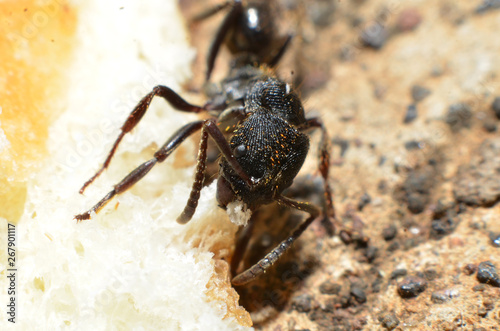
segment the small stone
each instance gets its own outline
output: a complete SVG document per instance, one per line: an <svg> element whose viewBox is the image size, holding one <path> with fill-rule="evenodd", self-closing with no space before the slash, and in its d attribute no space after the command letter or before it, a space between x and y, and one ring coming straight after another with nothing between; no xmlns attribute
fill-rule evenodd
<svg viewBox="0 0 500 331"><path fill-rule="evenodd" d="M361 196L359 203L358 201L358 210L361 211L365 206L371 202L371 196L369 194L365 193Z"/></svg>
<svg viewBox="0 0 500 331"><path fill-rule="evenodd" d="M341 285L334 283L329 280L328 280L324 282L319 286L320 293L325 294L332 295L336 295L340 292L341 288Z"/></svg>
<svg viewBox="0 0 500 331"><path fill-rule="evenodd" d="M378 248L374 246L369 246L365 251L365 256L370 263L374 261L378 254Z"/></svg>
<svg viewBox="0 0 500 331"><path fill-rule="evenodd" d="M403 122L406 124L413 122L417 117L417 109L415 104L412 104L407 107L407 108Z"/></svg>
<svg viewBox="0 0 500 331"><path fill-rule="evenodd" d="M398 291L399 295L403 298L410 298L417 297L420 293L424 292L427 286L427 281L421 277L413 276L409 276L404 279L398 285Z"/></svg>
<svg viewBox="0 0 500 331"><path fill-rule="evenodd" d="M489 236L491 243L494 247L500 247L500 233L498 233L490 232Z"/></svg>
<svg viewBox="0 0 500 331"><path fill-rule="evenodd" d="M363 43L367 46L371 47L378 50L384 45L387 39L388 35L386 28L382 24L378 23L375 23L363 30L361 34L361 39Z"/></svg>
<svg viewBox="0 0 500 331"><path fill-rule="evenodd" d="M478 281L482 283L489 284L496 287L500 287L500 278L498 274L495 266L489 261L484 261L479 264L477 273L477 277Z"/></svg>
<svg viewBox="0 0 500 331"><path fill-rule="evenodd" d="M415 140L413 140L405 142L404 146L406 150L411 151L409 150L414 150L421 149L423 145L424 144L420 142Z"/></svg>
<svg viewBox="0 0 500 331"><path fill-rule="evenodd" d="M352 287L350 292L351 294L358 303L365 303L367 299L366 295L363 289L359 287L355 286L356 287Z"/></svg>
<svg viewBox="0 0 500 331"><path fill-rule="evenodd" d="M308 294L304 294L296 297L292 299L292 307L293 307L299 312L308 312L310 311L312 306L311 304L312 296Z"/></svg>
<svg viewBox="0 0 500 331"><path fill-rule="evenodd" d="M493 102L491 107L495 114L498 119L500 120L500 97L496 97Z"/></svg>
<svg viewBox="0 0 500 331"><path fill-rule="evenodd" d="M420 23L422 20L422 18L419 12L415 9L406 9L401 12L398 18L397 25L398 29L403 32L408 31L414 30Z"/></svg>
<svg viewBox="0 0 500 331"><path fill-rule="evenodd" d="M483 128L486 132L491 133L495 132L499 129L498 128L496 124L496 123L487 120L487 119L483 121Z"/></svg>
<svg viewBox="0 0 500 331"><path fill-rule="evenodd" d="M464 268L464 272L466 275L470 275L474 274L477 270L477 265L473 264L467 264Z"/></svg>
<svg viewBox="0 0 500 331"><path fill-rule="evenodd" d="M394 225L389 225L389 226L383 229L382 232L382 236L386 242L394 239L396 237L397 233L397 227Z"/></svg>
<svg viewBox="0 0 500 331"><path fill-rule="evenodd" d="M396 250L400 249L401 246L399 242L395 241L393 242L387 247L387 251L392 252L396 251Z"/></svg>
<svg viewBox="0 0 500 331"><path fill-rule="evenodd" d="M412 85L411 92L412 98L414 101L415 102L419 102L421 101L431 94L431 91L428 89L422 86L418 85L414 85L413 87Z"/></svg>
<svg viewBox="0 0 500 331"><path fill-rule="evenodd" d="M486 316L488 312L484 307L479 307L478 310L478 315L482 317L486 317Z"/></svg>
<svg viewBox="0 0 500 331"><path fill-rule="evenodd" d="M393 330L394 329L399 325L399 321L395 314L393 313L387 313L389 314L382 315L378 317L379 322L381 322L382 326L389 330Z"/></svg>
<svg viewBox="0 0 500 331"><path fill-rule="evenodd" d="M486 290L486 286L483 284L479 284L477 285L476 285L471 289L475 292L484 292L482 291Z"/></svg>
<svg viewBox="0 0 500 331"><path fill-rule="evenodd" d="M407 270L405 269L396 269L391 273L390 278L391 280L396 279L400 277L403 277L407 275Z"/></svg>
<svg viewBox="0 0 500 331"><path fill-rule="evenodd" d="M471 109L467 104L461 103L450 105L445 121L450 127L453 132L456 132L463 128L471 128L472 113Z"/></svg>
<svg viewBox="0 0 500 331"><path fill-rule="evenodd" d="M476 14L482 14L490 10L500 8L500 0L483 0L483 3L476 8L475 11Z"/></svg>
<svg viewBox="0 0 500 331"><path fill-rule="evenodd" d="M442 290L436 291L431 294L431 300L433 303L440 304L450 300L459 296L459 291L456 289L446 289Z"/></svg>

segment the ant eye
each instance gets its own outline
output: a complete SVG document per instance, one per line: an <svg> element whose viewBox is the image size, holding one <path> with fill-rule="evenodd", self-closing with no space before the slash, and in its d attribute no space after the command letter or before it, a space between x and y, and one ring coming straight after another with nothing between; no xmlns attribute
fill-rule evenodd
<svg viewBox="0 0 500 331"><path fill-rule="evenodd" d="M242 145L237 146L233 151L234 156L238 158L243 156L245 155L247 151L246 146L242 144Z"/></svg>

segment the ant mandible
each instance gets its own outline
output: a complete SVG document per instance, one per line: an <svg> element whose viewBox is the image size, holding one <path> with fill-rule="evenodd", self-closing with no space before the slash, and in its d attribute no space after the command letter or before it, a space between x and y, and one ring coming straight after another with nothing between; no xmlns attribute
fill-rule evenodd
<svg viewBox="0 0 500 331"><path fill-rule="evenodd" d="M257 263L232 279L233 285L241 285L252 281L274 264L313 221L320 219L331 228L335 215L331 190L328 181L329 165L329 148L327 131L319 118L306 119L300 98L290 85L276 78L268 67L274 66L282 56L292 36L277 36L267 9L268 1L250 1L244 5L238 0L227 2L233 5L220 27L212 44L207 61L207 82L210 77L219 49L224 43L239 60L235 61L227 78L220 83L218 89L207 96L209 100L204 106L191 105L167 86L158 85L138 103L126 120L103 165L81 188L80 194L106 169L123 137L137 125L145 114L153 98L159 96L166 100L173 108L185 112L198 113L206 111L217 112L217 117L191 122L179 128L155 154L153 158L143 163L121 180L107 195L88 211L74 217L78 221L90 219L92 212L97 213L115 196L124 192L140 180L158 163L162 162L188 137L201 130L201 137L193 185L186 206L176 222L183 224L189 222L195 212L203 185L207 159L207 146L209 137L214 141L221 155L216 197L219 205L225 209L232 202L240 201L252 212L257 210L260 206L274 202L309 213L309 217L282 242ZM320 128L321 134L319 161L319 171L324 180L325 207L323 212L313 204L293 200L282 195L283 190L289 187L304 163L309 147L309 137L303 132L312 128ZM253 225L252 218L247 226L249 230L237 245L231 265L234 272L238 266L249 239ZM199 17L206 17L227 6L227 3Z"/></svg>

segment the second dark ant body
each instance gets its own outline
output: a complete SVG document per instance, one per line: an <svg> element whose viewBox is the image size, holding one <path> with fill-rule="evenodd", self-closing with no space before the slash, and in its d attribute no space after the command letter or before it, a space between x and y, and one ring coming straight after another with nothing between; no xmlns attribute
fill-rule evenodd
<svg viewBox="0 0 500 331"><path fill-rule="evenodd" d="M153 158L140 165L115 186L106 196L87 212L74 216L79 221L89 219L93 212L97 213L116 195L122 193L139 181L158 163L163 161L189 136L201 130L201 138L192 190L184 210L176 220L183 225L190 220L195 212L205 176L208 137L212 139L220 152L219 175L217 185L217 200L222 209L234 202L240 202L253 212L263 205L274 202L306 212L310 215L297 229L255 265L233 278L232 283L237 286L248 283L266 271L292 244L315 219L322 219L327 223L335 217L331 193L328 182L329 158L327 133L321 121L317 118L306 119L300 98L288 84L275 77L270 69L259 65L263 63L272 66L281 57L290 39L273 36L274 30L268 26L264 30L269 36L264 43L275 55L269 60L260 56L258 51L261 39L243 37L246 30L253 30L256 22L264 22L266 15L253 12L257 17L241 21L242 14L255 7L244 7L240 1L234 1L232 7L221 26L213 43L208 61L207 78L210 78L211 66L226 36L234 36L235 40L247 40L235 48L250 60L236 62L229 75L208 96L209 100L205 106L192 105L166 86L157 86L138 103L123 125L120 133L102 167L81 189L81 193L109 164L122 138L137 125L146 112L154 96L160 96L177 110L196 113L210 110L217 117L188 123L177 130L155 154ZM290 186L303 164L309 149L309 137L303 132L311 128L319 128L322 133L319 161L319 170L324 180L325 202L324 212L312 204L291 199L282 195L283 190ZM248 243L253 225L251 219L236 249L232 264L233 271L237 268ZM253 5L261 2L249 2ZM276 40L284 41L276 44Z"/></svg>

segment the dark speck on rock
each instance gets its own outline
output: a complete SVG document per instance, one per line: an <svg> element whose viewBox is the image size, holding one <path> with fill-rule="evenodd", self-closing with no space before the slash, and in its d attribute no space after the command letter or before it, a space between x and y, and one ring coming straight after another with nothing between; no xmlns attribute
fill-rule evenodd
<svg viewBox="0 0 500 331"><path fill-rule="evenodd" d="M390 278L391 279L396 279L400 277L406 276L407 274L407 270L405 269L396 269L391 273Z"/></svg>
<svg viewBox="0 0 500 331"><path fill-rule="evenodd" d="M470 128L471 124L472 116L472 112L470 108L467 104L461 103L457 103L450 106L447 113L445 121L451 128L452 132L456 132L463 128Z"/></svg>
<svg viewBox="0 0 500 331"><path fill-rule="evenodd" d="M361 197L358 203L358 210L361 211L365 206L371 202L371 197L368 193L364 193Z"/></svg>
<svg viewBox="0 0 500 331"><path fill-rule="evenodd" d="M420 293L424 292L427 286L427 281L421 277L413 276L409 276L404 279L398 284L398 291L399 295L403 298L410 298L417 297Z"/></svg>
<svg viewBox="0 0 500 331"><path fill-rule="evenodd" d="M308 294L304 294L296 297L292 299L292 307L294 307L296 311L303 312L308 312L310 311L312 306L311 304L312 296Z"/></svg>
<svg viewBox="0 0 500 331"><path fill-rule="evenodd" d="M388 226L382 230L382 235L385 241L389 241L394 239L396 237L397 233L397 227L394 225L390 225Z"/></svg>
<svg viewBox="0 0 500 331"><path fill-rule="evenodd" d="M364 254L368 261L370 263L374 261L378 254L378 248L374 246L371 246L367 247L364 253Z"/></svg>
<svg viewBox="0 0 500 331"><path fill-rule="evenodd" d="M431 91L428 89L422 86L418 85L413 85L411 89L411 95L414 102L416 103L421 101L431 94Z"/></svg>
<svg viewBox="0 0 500 331"><path fill-rule="evenodd" d="M415 140L410 140L412 141L405 142L405 149L410 150L420 149L422 144L423 143Z"/></svg>
<svg viewBox="0 0 500 331"><path fill-rule="evenodd" d="M479 264L477 273L477 277L478 281L482 283L489 284L496 287L500 287L500 278L498 274L495 266L489 261L484 261Z"/></svg>
<svg viewBox="0 0 500 331"><path fill-rule="evenodd" d="M464 272L466 275L470 275L474 274L477 270L477 265L473 264L467 264L464 268Z"/></svg>
<svg viewBox="0 0 500 331"><path fill-rule="evenodd" d="M403 122L406 124L413 122L417 117L417 109L415 104L410 104L407 108Z"/></svg>
<svg viewBox="0 0 500 331"><path fill-rule="evenodd" d="M500 247L500 233L498 233L490 232L489 237L491 241L491 244L495 247Z"/></svg>
<svg viewBox="0 0 500 331"><path fill-rule="evenodd" d="M361 40L366 46L371 47L378 50L384 45L388 37L388 33L386 29L382 24L378 23L374 23L363 30L361 34Z"/></svg>
<svg viewBox="0 0 500 331"><path fill-rule="evenodd" d="M350 292L351 294L358 303L365 303L367 299L366 295L363 289L359 287L355 286L351 288Z"/></svg>
<svg viewBox="0 0 500 331"><path fill-rule="evenodd" d="M495 9L499 9L500 7L500 0L484 0L482 4L481 4L475 9L475 13L478 14L482 14L490 10Z"/></svg>
<svg viewBox="0 0 500 331"><path fill-rule="evenodd" d="M500 120L500 97L496 97L493 102L491 107L495 114L498 119Z"/></svg>

